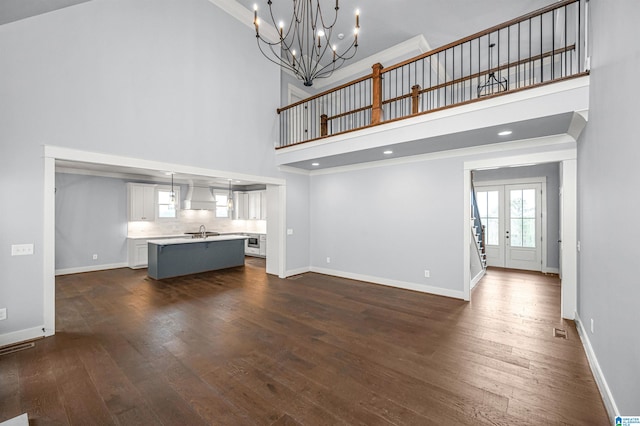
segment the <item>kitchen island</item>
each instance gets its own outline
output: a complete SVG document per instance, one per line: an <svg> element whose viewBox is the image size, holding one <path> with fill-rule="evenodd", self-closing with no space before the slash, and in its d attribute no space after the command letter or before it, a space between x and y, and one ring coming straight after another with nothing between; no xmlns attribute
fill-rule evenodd
<svg viewBox="0 0 640 426"><path fill-rule="evenodd" d="M183 238L156 240L149 240L148 245L148 276L154 279L161 279L197 273L244 265L244 256L246 236L234 235L222 235L204 238Z"/></svg>

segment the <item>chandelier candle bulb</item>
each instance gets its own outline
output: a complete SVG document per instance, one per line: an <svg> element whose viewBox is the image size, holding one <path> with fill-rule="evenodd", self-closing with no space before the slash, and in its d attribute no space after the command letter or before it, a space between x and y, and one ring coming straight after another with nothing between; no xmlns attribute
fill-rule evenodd
<svg viewBox="0 0 640 426"><path fill-rule="evenodd" d="M343 39L344 34L335 27L338 20L339 1L336 0L332 19L328 19L327 10L323 13L320 1L308 0L295 0L291 2L293 8L290 24L285 34L284 27L285 18L279 22L275 18L272 8L273 0L266 1L269 8L267 15L272 19L267 21L267 29L274 28L275 32L269 38L270 30L263 36L259 31L260 24L257 12L257 4L254 5L254 23L259 50L268 60L278 65L284 70L289 71L302 81L305 86L312 86L314 79L330 77L334 71L341 67L356 55L358 46L359 10L356 11L356 29L353 40L349 45L339 48L332 44L331 36L335 28L339 39Z"/></svg>

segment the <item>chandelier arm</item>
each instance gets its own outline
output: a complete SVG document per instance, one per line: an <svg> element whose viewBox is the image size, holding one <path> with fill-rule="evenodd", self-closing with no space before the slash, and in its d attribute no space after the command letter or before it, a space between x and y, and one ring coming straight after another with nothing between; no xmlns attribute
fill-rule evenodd
<svg viewBox="0 0 640 426"><path fill-rule="evenodd" d="M278 32L279 40L275 42L267 40L260 34L256 22L256 35L258 47L263 56L273 63L291 72L307 86L311 86L314 79L328 77L348 60L354 57L357 51L357 32L355 32L353 40L349 46L340 52L331 45L333 31L338 19L338 1L335 3L333 21L324 21L328 14L326 9L324 15L321 6L321 0L293 0L293 12L288 26L284 32L284 23L278 25L275 18L271 0L267 1L269 8L269 18ZM356 18L356 31L359 26ZM268 46L267 50L263 45Z"/></svg>

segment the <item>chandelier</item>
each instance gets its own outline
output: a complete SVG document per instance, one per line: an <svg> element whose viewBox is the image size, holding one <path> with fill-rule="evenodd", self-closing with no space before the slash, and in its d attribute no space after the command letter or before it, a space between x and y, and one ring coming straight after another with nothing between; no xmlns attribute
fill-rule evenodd
<svg viewBox="0 0 640 426"><path fill-rule="evenodd" d="M331 42L332 33L338 18L338 0L335 1L335 14L331 21L325 20L320 5L320 0L293 0L293 13L287 26L283 21L276 22L272 8L272 0L268 0L269 14L273 27L277 28L278 41L268 40L261 35L259 30L260 22L257 12L257 5L254 5L254 24L256 32L256 39L261 53L269 60L292 72L295 76L303 81L305 86L312 86L314 78L327 78L346 61L354 57L358 47L359 17L359 11L356 11L353 39L348 47L339 49L337 45ZM345 36L339 33L338 37L341 41Z"/></svg>

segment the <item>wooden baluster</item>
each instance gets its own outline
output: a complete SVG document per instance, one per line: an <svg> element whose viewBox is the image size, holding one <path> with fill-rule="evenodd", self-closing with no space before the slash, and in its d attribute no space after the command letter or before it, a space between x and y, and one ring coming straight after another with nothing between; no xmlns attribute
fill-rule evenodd
<svg viewBox="0 0 640 426"><path fill-rule="evenodd" d="M377 63L372 66L373 71L372 78L372 107L371 124L377 124L383 121L382 104L382 82L381 71L383 67L381 63Z"/></svg>
<svg viewBox="0 0 640 426"><path fill-rule="evenodd" d="M412 114L417 114L419 111L419 97L421 88L420 85L415 85L411 87L412 108Z"/></svg>

